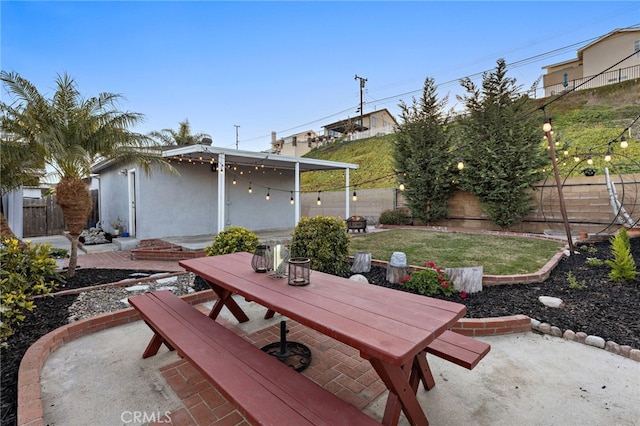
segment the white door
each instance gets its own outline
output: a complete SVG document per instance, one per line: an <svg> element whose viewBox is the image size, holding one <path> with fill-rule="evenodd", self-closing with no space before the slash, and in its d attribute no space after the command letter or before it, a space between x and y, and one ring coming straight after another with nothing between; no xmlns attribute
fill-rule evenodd
<svg viewBox="0 0 640 426"><path fill-rule="evenodd" d="M135 175L136 177L135 169L129 169L128 172L128 227L127 231L131 237L136 234L136 188L135 181L136 183Z"/></svg>

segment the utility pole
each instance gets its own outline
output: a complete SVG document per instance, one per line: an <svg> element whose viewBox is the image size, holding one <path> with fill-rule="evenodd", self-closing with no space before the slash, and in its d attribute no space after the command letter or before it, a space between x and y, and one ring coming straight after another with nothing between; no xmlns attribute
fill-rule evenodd
<svg viewBox="0 0 640 426"><path fill-rule="evenodd" d="M236 150L238 150L238 128L241 126L239 125L234 125L236 134Z"/></svg>
<svg viewBox="0 0 640 426"><path fill-rule="evenodd" d="M360 109L359 107L360 115L360 122L361 130L364 126L363 119L363 90L365 86L365 84L367 80L366 78L360 77L356 74L354 79L356 80L360 80L360 85L359 83L360 89Z"/></svg>

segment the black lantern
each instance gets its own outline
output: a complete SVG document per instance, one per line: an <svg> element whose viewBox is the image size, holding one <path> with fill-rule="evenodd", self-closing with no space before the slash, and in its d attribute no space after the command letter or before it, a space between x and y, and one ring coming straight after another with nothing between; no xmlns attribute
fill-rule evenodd
<svg viewBox="0 0 640 426"><path fill-rule="evenodd" d="M271 269L271 256L270 251L268 245L258 245L253 255L251 265L255 272L261 273L265 273Z"/></svg>
<svg viewBox="0 0 640 426"><path fill-rule="evenodd" d="M311 262L310 258L292 258L288 260L288 285L301 286L308 285L310 281L309 279Z"/></svg>

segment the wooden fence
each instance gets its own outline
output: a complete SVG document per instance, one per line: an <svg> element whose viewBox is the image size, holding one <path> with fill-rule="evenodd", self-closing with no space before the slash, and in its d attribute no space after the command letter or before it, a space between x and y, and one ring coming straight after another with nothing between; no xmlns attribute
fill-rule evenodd
<svg viewBox="0 0 640 426"><path fill-rule="evenodd" d="M56 203L56 198L54 194L37 199L24 198L23 203L23 238L46 236L63 234L65 228L64 220L61 208ZM90 194L92 201L92 210L89 215L87 222L87 227L91 223L96 223L99 221L98 198L98 190L91 190Z"/></svg>

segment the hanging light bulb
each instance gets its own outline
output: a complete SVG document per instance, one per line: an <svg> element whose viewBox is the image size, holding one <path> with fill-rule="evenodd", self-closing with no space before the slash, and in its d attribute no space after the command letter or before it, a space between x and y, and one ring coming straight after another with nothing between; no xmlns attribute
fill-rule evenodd
<svg viewBox="0 0 640 426"><path fill-rule="evenodd" d="M578 153L574 154L574 160L576 163L580 161L580 158L578 154L576 154Z"/></svg>
<svg viewBox="0 0 640 426"><path fill-rule="evenodd" d="M268 201L270 198L270 189L269 187L265 198Z"/></svg>
<svg viewBox="0 0 640 426"><path fill-rule="evenodd" d="M236 179L234 176L232 183L234 185L238 184L237 183Z"/></svg>
<svg viewBox="0 0 640 426"><path fill-rule="evenodd" d="M322 204L320 196L320 191L318 192L317 205L320 206Z"/></svg>
<svg viewBox="0 0 640 426"><path fill-rule="evenodd" d="M251 193L252 193L251 181L249 184L248 192Z"/></svg>
<svg viewBox="0 0 640 426"><path fill-rule="evenodd" d="M294 205L295 201L294 202L293 191L291 191L291 195L290 202L291 205Z"/></svg>
<svg viewBox="0 0 640 426"><path fill-rule="evenodd" d="M352 199L354 202L357 201L357 195L355 189L353 192Z"/></svg>
<svg viewBox="0 0 640 426"><path fill-rule="evenodd" d="M612 151L608 150L605 155L604 160L606 162L610 162L611 160L611 152Z"/></svg>
<svg viewBox="0 0 640 426"><path fill-rule="evenodd" d="M588 155L587 160L587 164L591 165L593 164L593 160L590 155L589 157Z"/></svg>
<svg viewBox="0 0 640 426"><path fill-rule="evenodd" d="M543 126L543 131L546 133L551 131L552 127L551 123L551 119L545 119Z"/></svg>
<svg viewBox="0 0 640 426"><path fill-rule="evenodd" d="M459 158L458 161L457 165L457 169L460 170L460 171L464 169L464 163L462 158Z"/></svg>
<svg viewBox="0 0 640 426"><path fill-rule="evenodd" d="M620 141L620 147L624 149L628 147L628 143L626 137L623 135L622 134Z"/></svg>
<svg viewBox="0 0 640 426"><path fill-rule="evenodd" d="M404 191L405 190L405 186L403 182L401 184L400 182L399 189L400 191Z"/></svg>

